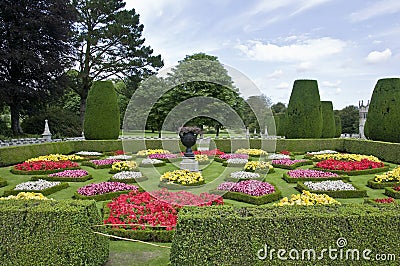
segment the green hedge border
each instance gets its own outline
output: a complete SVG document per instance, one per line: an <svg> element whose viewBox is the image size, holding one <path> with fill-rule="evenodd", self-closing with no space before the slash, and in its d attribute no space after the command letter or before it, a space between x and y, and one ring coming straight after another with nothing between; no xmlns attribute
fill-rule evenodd
<svg viewBox="0 0 400 266"><path fill-rule="evenodd" d="M109 172L109 174L116 174L120 172L130 171L134 172L138 172L141 171L137 168L136 168L132 170L120 170L122 171L110 169Z"/></svg>
<svg viewBox="0 0 400 266"><path fill-rule="evenodd" d="M258 178L233 178L229 176L226 176L224 179L224 181L231 182L238 182L250 180L255 180L262 181L266 178L264 177L266 176L262 175Z"/></svg>
<svg viewBox="0 0 400 266"><path fill-rule="evenodd" d="M366 175L375 173L384 172L388 171L390 167L387 165L383 166L385 167L362 170L352 171L332 170L322 168L314 167L313 167L310 169L316 170L335 173L342 175L356 176L359 175Z"/></svg>
<svg viewBox="0 0 400 266"><path fill-rule="evenodd" d="M112 166L112 164L102 165L97 165L89 161L84 161L80 164L83 166L86 166L91 167L95 169L104 169L111 168Z"/></svg>
<svg viewBox="0 0 400 266"><path fill-rule="evenodd" d="M139 178L134 179L136 178L124 179L115 179L111 177L108 181L110 182L114 182L129 183L135 183L142 182L148 180L148 178L147 177L142 175L142 176L143 177Z"/></svg>
<svg viewBox="0 0 400 266"><path fill-rule="evenodd" d="M59 169L49 170L36 170L28 171L18 170L13 167L10 170L10 172L16 175L44 175L61 172L67 170L77 170L81 169L80 167L68 168Z"/></svg>
<svg viewBox="0 0 400 266"><path fill-rule="evenodd" d="M400 199L400 191L395 191L394 188L386 187L385 190L384 194L388 196L396 199Z"/></svg>
<svg viewBox="0 0 400 266"><path fill-rule="evenodd" d="M58 177L40 176L32 176L30 180L32 181L36 181L40 179L47 180L47 181L51 181L70 182L85 182L89 180L93 179L92 175L90 174L82 177L71 178L73 177Z"/></svg>
<svg viewBox="0 0 400 266"><path fill-rule="evenodd" d="M145 164L139 163L139 167L147 168L156 167L161 167L166 165L166 163L164 162L160 163L154 164Z"/></svg>
<svg viewBox="0 0 400 266"><path fill-rule="evenodd" d="M7 181L3 178L0 177L0 187L3 187L8 185Z"/></svg>
<svg viewBox="0 0 400 266"><path fill-rule="evenodd" d="M189 190L187 189L195 188L201 186L205 184L205 181L201 182L198 182L194 184L186 185L177 184L173 183L169 184L168 183L164 181L160 181L158 187L162 188L166 188L170 190Z"/></svg>
<svg viewBox="0 0 400 266"><path fill-rule="evenodd" d="M368 204L376 206L389 205L393 205L398 204L396 200L392 203L379 203L374 201L374 199L364 199L364 204Z"/></svg>
<svg viewBox="0 0 400 266"><path fill-rule="evenodd" d="M15 186L10 190L5 190L4 192L4 196L14 195L18 195L18 193L23 192L29 192L40 193L44 195L45 196L52 194L61 190L69 187L69 184L65 182L62 182L61 184L42 190L14 190Z"/></svg>
<svg viewBox="0 0 400 266"><path fill-rule="evenodd" d="M299 167L306 165L313 165L313 161L309 160L305 162L299 162L292 165L288 165L276 164L271 163L272 166L274 166L274 168L278 168L290 170L293 170Z"/></svg>
<svg viewBox="0 0 400 266"><path fill-rule="evenodd" d="M301 192L304 190L306 190L312 193L321 194L325 194L331 197L336 198L359 198L368 197L367 192L368 191L359 189L357 186L353 185L356 189L357 190L339 191L324 191L312 190L306 186L305 187L304 182L298 182L296 188L297 190Z"/></svg>
<svg viewBox="0 0 400 266"><path fill-rule="evenodd" d="M331 177L321 178L308 178L310 177L304 178L294 178L290 177L287 173L283 173L282 178L284 180L288 183L306 182L309 181L317 181L336 180L343 180L350 181L350 177L348 176Z"/></svg>
<svg viewBox="0 0 400 266"><path fill-rule="evenodd" d="M106 193L99 195L87 196L81 195L77 192L76 191L72 197L73 199L84 200L90 200L101 201L110 200L122 194L127 194L131 192L133 190L126 190L122 191Z"/></svg>
<svg viewBox="0 0 400 266"><path fill-rule="evenodd" d="M393 187L397 185L400 185L400 181L398 182L375 182L374 179L370 179L372 180L368 180L367 186L374 189L384 189L386 187Z"/></svg>

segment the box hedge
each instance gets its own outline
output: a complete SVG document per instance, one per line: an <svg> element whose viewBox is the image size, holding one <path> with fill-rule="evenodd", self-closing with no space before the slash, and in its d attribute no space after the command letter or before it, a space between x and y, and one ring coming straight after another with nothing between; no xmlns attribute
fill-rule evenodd
<svg viewBox="0 0 400 266"><path fill-rule="evenodd" d="M45 196L52 194L61 190L69 187L69 185L67 182L63 182L58 185L42 190L13 190L15 189L15 185L12 189L4 191L4 196L14 195L18 195L21 192L34 192L43 194Z"/></svg>
<svg viewBox="0 0 400 266"><path fill-rule="evenodd" d="M308 177L300 178L296 178L290 177L287 173L283 173L283 177L282 177L286 182L291 183L303 182L312 181L319 182L317 181L335 180L344 180L349 181L351 177L347 176L331 177L316 178Z"/></svg>
<svg viewBox="0 0 400 266"><path fill-rule="evenodd" d="M40 179L47 180L47 181L51 181L70 182L85 182L91 179L93 179L92 175L88 174L88 175L80 177L68 177L50 176L33 176L31 177L31 181L36 181Z"/></svg>
<svg viewBox="0 0 400 266"><path fill-rule="evenodd" d="M388 182L382 181L384 182L377 182L373 180L375 179L368 180L368 184L367 182L368 187L375 189L384 189L386 187L392 187L400 185L400 181L396 182Z"/></svg>
<svg viewBox="0 0 400 266"><path fill-rule="evenodd" d="M312 193L321 194L325 194L331 197L336 198L357 198L366 197L368 196L366 191L362 190L357 187L353 185L353 187L357 190L341 190L331 191L333 190L328 191L322 190L320 191L311 189L304 184L304 182L298 182L296 188L297 190L301 192L304 190L306 190Z"/></svg>
<svg viewBox="0 0 400 266"><path fill-rule="evenodd" d="M354 204L344 205L314 206L294 206L276 207L272 206L252 207L213 206L208 208L186 207L180 211L176 231L173 239L170 260L172 265L325 265L382 265L382 261L369 261L362 259L362 252L367 249L372 250L373 254L382 253L399 255L400 242L395 240L400 236L400 209L399 205L389 206L378 206ZM291 249L315 249L319 258L323 249L338 248L337 243L339 239L347 241L347 245L343 248L338 249L337 256L342 249L345 255L347 250L359 249L360 253L360 261L340 259L332 260L326 252L321 259L317 258L311 261L301 260L292 259L282 260L277 257L278 248L287 250L286 257ZM264 251L265 246L269 247L267 257L263 260L258 258ZM398 261L385 261L385 265L398 265ZM268 255L274 249L272 259Z"/></svg>
<svg viewBox="0 0 400 266"><path fill-rule="evenodd" d="M84 265L104 265L108 258L109 250L109 242L107 238L94 233L92 226L101 223L101 219L95 204L93 201L76 201L70 200L62 201L10 200L0 201L0 225L2 229L0 233L1 244L0 251L1 265ZM104 230L96 228L96 232Z"/></svg>
<svg viewBox="0 0 400 266"><path fill-rule="evenodd" d="M388 196L393 198L400 199L400 191L396 191L395 189L390 187L386 187L385 190L384 194Z"/></svg>

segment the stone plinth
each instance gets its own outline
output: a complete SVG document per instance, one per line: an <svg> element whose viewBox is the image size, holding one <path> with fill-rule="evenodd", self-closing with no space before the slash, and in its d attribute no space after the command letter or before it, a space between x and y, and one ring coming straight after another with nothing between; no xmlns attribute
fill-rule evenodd
<svg viewBox="0 0 400 266"><path fill-rule="evenodd" d="M199 167L198 163L194 158L190 158L184 157L181 163L180 164L180 169L184 170L188 170L192 172L197 172L199 171Z"/></svg>

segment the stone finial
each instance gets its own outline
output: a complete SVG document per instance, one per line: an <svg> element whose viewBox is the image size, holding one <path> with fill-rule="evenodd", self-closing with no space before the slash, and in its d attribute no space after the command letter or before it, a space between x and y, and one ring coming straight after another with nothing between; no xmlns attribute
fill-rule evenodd
<svg viewBox="0 0 400 266"><path fill-rule="evenodd" d="M52 138L51 137L52 135L49 128L48 121L46 118L45 123L45 127L44 131L42 135L43 139L45 139L47 141L51 141Z"/></svg>

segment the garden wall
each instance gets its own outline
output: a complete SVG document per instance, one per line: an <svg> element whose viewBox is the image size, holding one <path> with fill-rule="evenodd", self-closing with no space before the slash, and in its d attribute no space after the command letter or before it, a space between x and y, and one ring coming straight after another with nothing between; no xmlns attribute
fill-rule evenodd
<svg viewBox="0 0 400 266"><path fill-rule="evenodd" d="M382 265L383 261L372 261L377 253L387 255L392 254L396 256L396 261L385 261L383 265L398 265L400 242L396 240L400 237L400 206L377 206L356 204L337 206L301 206L236 208L231 206L217 206L205 208L188 207L180 211L178 223L172 244L170 259L172 265Z"/></svg>
<svg viewBox="0 0 400 266"><path fill-rule="evenodd" d="M93 233L93 230L97 231L102 229L97 228L93 229L92 226L102 222L94 201L78 201L74 200L60 201L54 201L48 200L44 201L30 200L32 201L18 200L2 200L0 204L0 240L1 244L0 249L0 265L104 265L108 258L109 250L109 239Z"/></svg>

